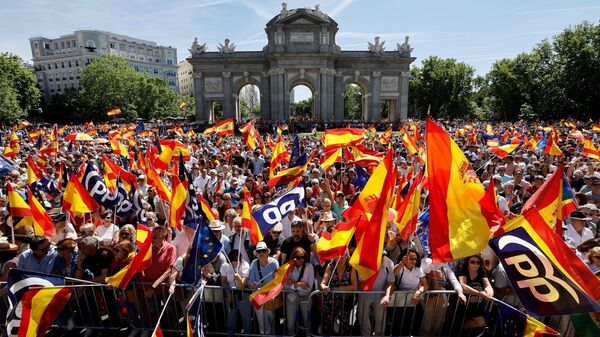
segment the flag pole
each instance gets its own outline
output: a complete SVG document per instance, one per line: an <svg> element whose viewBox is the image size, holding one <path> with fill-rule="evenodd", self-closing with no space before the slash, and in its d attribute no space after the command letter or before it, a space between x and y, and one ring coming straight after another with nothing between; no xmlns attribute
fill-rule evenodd
<svg viewBox="0 0 600 337"><path fill-rule="evenodd" d="M153 330L154 333L159 327L160 321L166 310L168 306L167 305L167 304L171 298L173 294L174 293L170 293L163 305L164 305L163 309L162 309L161 313L158 318L157 323Z"/></svg>
<svg viewBox="0 0 600 337"><path fill-rule="evenodd" d="M333 273L337 272L336 270L340 260L341 260L341 256L339 256L332 270L331 275L328 281L327 286L329 288L334 275ZM346 252L348 251L346 247Z"/></svg>

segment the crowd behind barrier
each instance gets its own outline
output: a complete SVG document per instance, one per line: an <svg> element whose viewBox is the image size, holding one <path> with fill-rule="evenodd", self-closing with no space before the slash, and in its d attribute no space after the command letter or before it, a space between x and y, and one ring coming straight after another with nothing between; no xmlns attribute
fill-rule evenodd
<svg viewBox="0 0 600 337"><path fill-rule="evenodd" d="M460 302L455 291L443 290L428 291L422 294L418 302L414 303L411 298L412 292L394 291L389 307L369 307L373 297L384 293L359 291L336 291L337 300L327 309L326 295L320 291L313 291L308 298L297 301L291 298L294 292L284 291L281 300L266 304L269 312L260 323L248 300L248 290L229 290L215 286L205 286L200 309L203 331L207 336L240 335L253 336L365 336L367 330L376 336L409 336L472 337L501 335L502 324L497 317L497 307L493 301L486 301L476 296L467 296L466 308L483 304L488 321L486 328L462 329L465 319L464 312L459 312ZM55 331L75 331L83 329L113 333L124 332L125 328L150 331L155 327L159 311L164 308L165 312L160 321L161 331L171 335L186 335L186 305L197 288L189 285L177 285L172 299L167 302L165 296L146 297L140 292L146 284L136 284L124 291L100 286L79 284L83 287L73 287L74 294L52 326ZM563 332L560 336L569 337L576 336L568 316L538 318L547 325ZM4 329L8 303L3 295L0 304L0 327ZM243 331L246 319L249 323L249 330ZM332 321L327 321L327 310L331 312ZM267 328L267 333L261 333L260 326ZM192 314L191 320L199 319Z"/></svg>
<svg viewBox="0 0 600 337"><path fill-rule="evenodd" d="M299 153L315 154L302 177L306 206L296 207L264 235L263 242L252 244L250 231L241 224L245 190L249 192L249 206L254 210L277 198L285 189L278 192L268 188L272 150L268 146L266 154L249 150L241 137L198 136L186 130L174 131L179 125L146 123L143 129L150 132L140 137L133 130L137 125L68 126L60 136L58 152L46 155L28 134L35 127L15 132L20 144L20 152L12 159L16 165L0 176L0 230L14 246L0 250L1 282L6 282L11 269L16 268L69 277L69 284L75 285L70 301L54 323L61 328L84 330L89 337L102 330L120 331L135 336L151 332L162 310L166 308L159 325L164 332L184 332L188 311L193 321L197 316L186 305L197 289L180 281L183 267L188 259L194 230L186 226L179 230L168 228L169 204L148 181L142 160L161 139L176 138L192 153L185 166L190 172L190 184L206 201L217 219L207 225L223 246L216 258L201 269L206 282L201 303L202 328L206 334L357 336L373 333L381 335L493 336L502 325L496 320L494 297L520 308L520 304L504 270L489 246L480 254L449 263L435 264L418 236L412 234L407 241L388 218L381 267L372 291L360 292L362 281L347 260L357 245L352 241L341 259L320 263L315 248L321 236L346 220L342 212L355 202L365 182L361 167L346 158L326 171L322 168L324 149L320 136L309 132L332 127L368 127L363 122L347 122L341 125L300 120L288 122L290 128L282 133L290 154L295 131L308 133L299 138ZM503 159L492 153L483 136L487 124L478 122L452 121L442 123L464 152L484 186L494 180L500 209L509 219L514 217L563 161L566 176L578 207L564 222L563 240L592 271L600 271L600 161L584 156L584 144L571 136L573 128L557 122L551 125L562 140L563 158L555 157L524 145ZM103 154L119 165L130 165L126 171L136 176L138 187L128 197L139 196L153 237L151 265L136 275L125 291L81 282L103 283L129 263L136 248L136 214L118 215L118 210L99 207L88 214L71 216L62 211L63 182L58 179L63 170L74 172L87 163L103 176L106 170ZM52 235L36 236L30 226L10 227L13 222L7 211L7 188L9 183L24 197L28 181L27 158L30 154L37 165L45 169L43 187L38 195L53 222ZM250 304L249 295L267 282L268 273L292 259L296 261L282 295L258 310ZM419 157L409 153L400 137L393 135L390 139L399 175L405 178L423 167ZM492 130L499 136L528 138L545 135L547 123L495 123ZM65 135L78 132L94 133L96 138L117 138L129 153L129 161L121 159L108 142L72 142L64 140ZM540 319L566 336L574 336L574 329L567 315ZM387 149L379 135L368 135L364 143L368 149L382 153ZM599 138L589 122L574 122L594 144L599 144ZM257 121L256 126L263 135L276 133L274 123ZM7 305L5 288L0 294L0 325L5 323ZM159 177L170 188L172 180L168 172L179 163L175 158ZM11 146L11 131L3 128L0 152ZM396 132L400 125L381 122L374 126L381 132L392 126ZM41 148L47 147L53 128L47 128ZM429 207L424 189L419 215ZM409 128L419 145L425 140ZM477 141L472 142L473 130L479 130Z"/></svg>

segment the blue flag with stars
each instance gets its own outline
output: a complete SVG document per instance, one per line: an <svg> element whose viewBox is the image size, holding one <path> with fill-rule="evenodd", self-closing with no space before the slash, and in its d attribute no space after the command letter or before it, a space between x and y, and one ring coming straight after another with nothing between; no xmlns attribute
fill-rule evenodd
<svg viewBox="0 0 600 337"><path fill-rule="evenodd" d="M425 256L431 256L431 252L429 242L429 209L419 217L417 226L416 230L416 234L420 241L422 245L424 252Z"/></svg>
<svg viewBox="0 0 600 337"><path fill-rule="evenodd" d="M199 221L193 241L189 258L182 271L181 280L192 285L198 283L201 277L201 268L211 262L218 254L222 248L222 244L216 237L208 225L208 221L198 218Z"/></svg>

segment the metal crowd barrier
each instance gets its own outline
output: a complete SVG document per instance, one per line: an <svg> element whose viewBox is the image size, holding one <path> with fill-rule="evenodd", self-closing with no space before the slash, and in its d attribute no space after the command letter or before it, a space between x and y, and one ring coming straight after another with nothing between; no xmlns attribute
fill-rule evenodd
<svg viewBox="0 0 600 337"><path fill-rule="evenodd" d="M493 302L486 301L477 296L467 296L467 303L461 303L455 291L429 291L422 294L417 304L412 301L413 292L398 291L393 294L387 307L379 306L384 292L344 292L330 291L327 295L318 290L305 297L299 297L295 292L285 292L258 311L248 302L252 290L238 290L206 285L199 306L192 306L189 311L192 324L199 319L205 335L293 336L299 333L308 336L361 336L374 334L378 336L416 336L471 337L500 335L501 324L497 318L497 305ZM159 326L163 332L186 333L186 307L197 288L189 285L177 285L174 294L168 302L168 286L164 285L151 292L149 284L133 283L125 290L115 289L99 286L75 287L69 301L54 323L55 327L66 330L79 329L89 329L114 332L128 328L149 331L153 329L162 310L166 309ZM538 319L568 337L576 335L568 315ZM481 314L487 323L484 328L465 329L464 325L467 320L466 312ZM0 296L0 327L5 328L8 301L6 296Z"/></svg>

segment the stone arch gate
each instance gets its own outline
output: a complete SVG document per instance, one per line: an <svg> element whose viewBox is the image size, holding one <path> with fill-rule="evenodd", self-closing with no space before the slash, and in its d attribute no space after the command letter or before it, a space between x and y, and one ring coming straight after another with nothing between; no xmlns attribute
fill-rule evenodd
<svg viewBox="0 0 600 337"><path fill-rule="evenodd" d="M297 84L304 84L313 90L313 120L342 122L344 118L343 90L348 83L358 84L364 92L363 113L365 122L381 120L381 103L387 100L389 105L389 121L405 120L407 115L408 97L409 65L416 59L410 56L412 49L408 43L408 38L393 51L386 51L383 43L376 37L374 43L368 43L368 51L342 51L336 43L337 23L317 7L313 9L304 8L288 10L284 2L281 12L267 23L265 29L269 43L260 51L235 51L235 45L228 40L218 46L218 52L208 52L205 44L201 45L195 40L190 51L193 55L187 60L193 65L194 93L196 104L196 121L205 122L214 121L213 105L220 102L223 107L223 118L239 118L238 97L240 89L247 84L257 85L260 91L261 117L266 120L288 120L290 116L290 89Z"/></svg>

